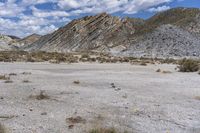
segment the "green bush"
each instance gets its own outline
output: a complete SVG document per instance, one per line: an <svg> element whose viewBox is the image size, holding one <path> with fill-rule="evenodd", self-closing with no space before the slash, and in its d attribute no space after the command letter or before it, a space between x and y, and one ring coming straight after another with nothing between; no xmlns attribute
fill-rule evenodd
<svg viewBox="0 0 200 133"><path fill-rule="evenodd" d="M180 61L179 62L179 66L178 67L180 72L197 72L199 70L199 66L198 61L190 59L184 59Z"/></svg>

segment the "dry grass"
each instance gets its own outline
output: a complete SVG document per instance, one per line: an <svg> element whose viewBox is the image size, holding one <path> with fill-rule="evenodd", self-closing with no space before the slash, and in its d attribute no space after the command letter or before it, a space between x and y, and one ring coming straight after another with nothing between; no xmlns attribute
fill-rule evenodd
<svg viewBox="0 0 200 133"><path fill-rule="evenodd" d="M3 83L13 83L13 81L11 80L7 80Z"/></svg>
<svg viewBox="0 0 200 133"><path fill-rule="evenodd" d="M45 95L45 91L40 91L40 94L38 95L32 95L28 97L32 99L42 100L46 100L50 99L50 95L49 97L46 93Z"/></svg>
<svg viewBox="0 0 200 133"><path fill-rule="evenodd" d="M141 62L140 65L143 66L147 66L147 63L143 62Z"/></svg>
<svg viewBox="0 0 200 133"><path fill-rule="evenodd" d="M200 101L200 96L196 96L193 98Z"/></svg>
<svg viewBox="0 0 200 133"><path fill-rule="evenodd" d="M31 75L33 73L29 72L24 72L21 74L26 75Z"/></svg>
<svg viewBox="0 0 200 133"><path fill-rule="evenodd" d="M161 69L157 69L156 72L161 72Z"/></svg>
<svg viewBox="0 0 200 133"><path fill-rule="evenodd" d="M30 81L28 80L24 80L21 82L26 83L30 83Z"/></svg>
<svg viewBox="0 0 200 133"><path fill-rule="evenodd" d="M77 117L71 117L66 119L66 122L68 122L72 124L81 123L86 123L86 120L79 116L75 116Z"/></svg>
<svg viewBox="0 0 200 133"><path fill-rule="evenodd" d="M78 80L73 82L75 84L80 84L80 81Z"/></svg>
<svg viewBox="0 0 200 133"><path fill-rule="evenodd" d="M173 73L170 71L162 71L162 73L167 74Z"/></svg>
<svg viewBox="0 0 200 133"><path fill-rule="evenodd" d="M9 76L17 76L17 74L15 73L10 73Z"/></svg>
<svg viewBox="0 0 200 133"><path fill-rule="evenodd" d="M5 75L0 75L0 80L10 80L10 77L9 77Z"/></svg>

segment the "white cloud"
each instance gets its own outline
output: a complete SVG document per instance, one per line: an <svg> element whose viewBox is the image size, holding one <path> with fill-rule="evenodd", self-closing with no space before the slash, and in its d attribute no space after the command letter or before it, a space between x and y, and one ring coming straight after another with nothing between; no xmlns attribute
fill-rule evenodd
<svg viewBox="0 0 200 133"><path fill-rule="evenodd" d="M159 6L161 7L153 8L148 9L149 12L160 12L165 11L170 9L170 6Z"/></svg>
<svg viewBox="0 0 200 133"><path fill-rule="evenodd" d="M168 6L163 6L155 8L155 7L168 2L175 1L173 0L20 0L22 1L16 0L7 0L4 2L0 2L0 33L13 34L19 36L25 36L29 34L34 33L46 34L58 28L56 25L59 23L67 24L71 19L71 17L86 14L94 14L103 12L114 13L119 12L123 14L134 14L142 10L147 10L152 12L156 12L165 10L169 8ZM51 2L54 7L51 9L41 9L37 8L37 4L45 4Z"/></svg>

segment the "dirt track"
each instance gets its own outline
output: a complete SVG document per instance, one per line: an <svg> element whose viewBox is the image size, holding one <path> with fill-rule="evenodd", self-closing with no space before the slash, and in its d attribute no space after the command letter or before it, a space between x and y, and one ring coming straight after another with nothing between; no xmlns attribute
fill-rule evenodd
<svg viewBox="0 0 200 133"><path fill-rule="evenodd" d="M5 126L10 133L82 133L87 132L90 128L102 126L114 127L121 130L126 130L132 133L200 133L200 99L194 98L200 95L200 76L196 73L180 73L175 71L175 65L156 65L140 66L125 64L75 64L59 64L37 63L0 63L0 75L12 73L16 73L16 76L11 76L12 83L5 83L0 79L0 117L10 117L8 118L0 118L0 122ZM39 94L43 89L50 99L38 100L34 97ZM72 123L65 118L73 117L79 116L85 120L78 123ZM155 71L159 68L162 70L170 71L173 73L159 73ZM75 81L80 81L80 84L72 83ZM23 83L24 79L31 82ZM74 126L69 130L69 125ZM26 72L25 75L21 73Z"/></svg>

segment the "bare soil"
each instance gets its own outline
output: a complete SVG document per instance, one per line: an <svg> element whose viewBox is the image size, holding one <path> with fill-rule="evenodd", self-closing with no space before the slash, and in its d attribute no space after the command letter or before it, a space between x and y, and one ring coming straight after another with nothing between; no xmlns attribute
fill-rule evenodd
<svg viewBox="0 0 200 133"><path fill-rule="evenodd" d="M180 73L175 70L176 65L159 65L157 64L144 66L125 64L106 64L88 63L66 64L32 63L0 63L0 75L4 75L12 73L17 74L14 76L10 75L10 79L12 83L6 84L4 80L0 80L0 123L3 124L7 132L14 133L87 133L91 128L106 127L114 128L120 131L127 131L131 133L200 133L200 100L196 98L200 96L200 75L196 73ZM32 97L41 95L41 91L47 98L36 99ZM168 71L171 73L155 72L159 69L162 71ZM74 81L80 81L76 85ZM25 80L31 82L23 83ZM70 121L72 118L75 122Z"/></svg>

